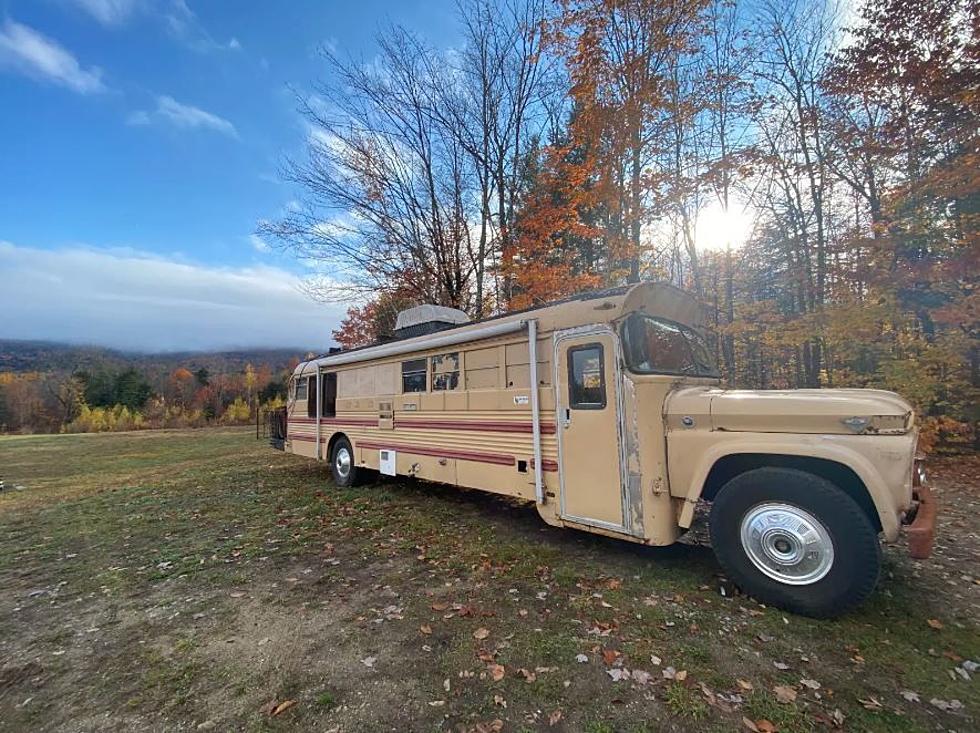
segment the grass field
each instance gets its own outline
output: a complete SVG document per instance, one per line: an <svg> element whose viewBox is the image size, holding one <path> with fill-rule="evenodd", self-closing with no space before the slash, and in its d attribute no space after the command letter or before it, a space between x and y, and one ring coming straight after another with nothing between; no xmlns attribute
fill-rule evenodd
<svg viewBox="0 0 980 733"><path fill-rule="evenodd" d="M938 552L929 562L910 561L902 544L885 548L885 574L872 600L857 612L836 621L811 621L719 594L711 549L695 541L664 549L649 549L544 526L532 508L482 494L415 482L389 482L343 491L331 487L324 467L271 450L243 429L0 438L0 473L8 488L0 496L0 731L212 730L432 731L639 731L978 730L980 698L972 661L980 660L980 517L979 460L940 461L932 473L943 507Z"/></svg>

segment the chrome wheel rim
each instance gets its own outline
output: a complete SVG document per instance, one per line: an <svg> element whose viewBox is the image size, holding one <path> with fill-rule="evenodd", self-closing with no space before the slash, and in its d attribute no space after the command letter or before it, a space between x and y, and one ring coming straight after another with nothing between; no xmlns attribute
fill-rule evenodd
<svg viewBox="0 0 980 733"><path fill-rule="evenodd" d="M337 451L335 458L335 469L338 477L345 480L351 472L352 458L349 450L345 447L340 447Z"/></svg>
<svg viewBox="0 0 980 733"><path fill-rule="evenodd" d="M762 503L750 509L742 519L740 533L742 547L755 567L768 577L787 585L806 585L818 582L828 574L834 562L834 546L829 532L825 526L810 513L798 507L782 503Z"/></svg>

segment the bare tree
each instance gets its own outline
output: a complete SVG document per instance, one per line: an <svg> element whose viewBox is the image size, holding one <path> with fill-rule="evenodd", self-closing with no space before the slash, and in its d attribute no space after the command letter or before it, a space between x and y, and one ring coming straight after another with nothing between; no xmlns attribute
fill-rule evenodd
<svg viewBox="0 0 980 733"><path fill-rule="evenodd" d="M372 63L343 61L330 51L322 51L333 80L319 85L314 96L301 98L301 110L310 127L309 160L287 162L284 177L304 188L304 204L279 221L262 224L260 231L300 257L324 265L331 276L312 285L316 297L341 299L352 294L403 288L425 301L466 308L470 305L473 273L470 230L474 184L461 141L434 115L432 90L443 85L433 51L406 30L395 27L378 37L379 57Z"/></svg>

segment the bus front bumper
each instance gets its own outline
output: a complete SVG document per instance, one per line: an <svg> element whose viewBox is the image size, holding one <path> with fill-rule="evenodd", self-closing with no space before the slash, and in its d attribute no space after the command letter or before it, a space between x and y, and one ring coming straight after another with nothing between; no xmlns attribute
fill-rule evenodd
<svg viewBox="0 0 980 733"><path fill-rule="evenodd" d="M913 509L906 515L905 520L907 524L906 532L910 556L915 559L925 559L931 556L934 544L937 513L937 502L925 480L925 473L921 467L921 463L917 460L913 472L913 497L916 503Z"/></svg>

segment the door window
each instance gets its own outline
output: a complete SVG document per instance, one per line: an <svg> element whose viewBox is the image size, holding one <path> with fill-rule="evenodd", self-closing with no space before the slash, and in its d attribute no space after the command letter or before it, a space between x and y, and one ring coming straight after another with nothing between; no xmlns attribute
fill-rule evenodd
<svg viewBox="0 0 980 733"><path fill-rule="evenodd" d="M574 409L604 409L606 405L606 396L603 346L596 343L571 348L567 351L569 382L569 408Z"/></svg>

